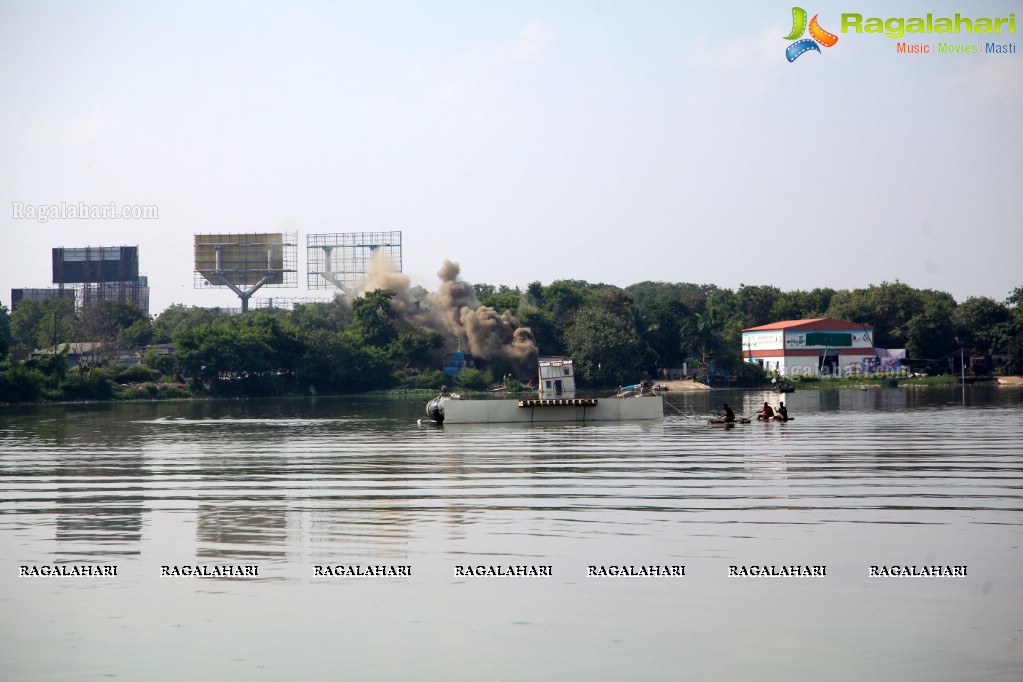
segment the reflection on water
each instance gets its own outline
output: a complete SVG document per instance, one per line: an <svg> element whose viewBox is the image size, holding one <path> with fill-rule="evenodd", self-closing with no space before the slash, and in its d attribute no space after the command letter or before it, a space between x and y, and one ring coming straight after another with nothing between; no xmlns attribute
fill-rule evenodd
<svg viewBox="0 0 1023 682"><path fill-rule="evenodd" d="M557 597L543 587L462 585L448 600L470 591L503 605L510 588L524 604L544 597L535 608L567 627L590 633L595 625L544 610L582 597L598 613L622 601L650 608L683 592L691 610L719 614L722 595L752 589L745 608L758 608L769 595L763 589L719 580L723 561L827 562L837 578L816 590L817 599L851 610L866 595L883 611L891 601L890 587L862 581L866 564L886 561L968 563L989 575L987 589L1013 589L1004 605L1020 606L1020 556L1023 392L974 386L964 396L954 388L802 391L789 394L729 391L670 394L663 423L449 426L420 423L422 399L372 398L4 408L0 413L0 517L5 591L28 583L10 582L17 563L116 562L143 598L189 603L199 591L209 599L212 581L198 586L150 579L162 564L259 564L261 582L233 581L215 594L229 595L262 583L275 600L299 600L283 617L298 618L333 588L311 579L311 565L321 563L400 563L415 566L414 578L357 592L391 604L399 620L415 621L409 604L452 586L451 564L462 560L529 561L557 565ZM687 564L687 582L672 588L602 583L598 593L582 576L582 565L603 560ZM975 622L1016 643L984 654L976 664L996 672L985 679L1007 679L1023 670L1019 629L1005 632L1006 614L984 607ZM713 428L705 422L726 400L740 416L783 399L795 421ZM662 663L672 647L642 629L633 635L649 642L629 668L641 679L665 679L642 661ZM900 589L935 617L951 619L964 604L919 594L916 583ZM824 677L849 662L836 652ZM615 679L613 666L584 679ZM911 657L903 674L919 670L921 657ZM869 639L865 620L850 636ZM34 669L8 648L0 654ZM650 628L663 627L665 615L652 617ZM803 635L820 647L820 632ZM535 642L550 659L560 655ZM945 661L930 671L952 670Z"/></svg>
<svg viewBox="0 0 1023 682"><path fill-rule="evenodd" d="M706 426L704 416L726 399L750 414L766 400L777 404L778 394L717 392L668 396L674 408L662 423L563 425L437 425L418 422L418 402L386 399L164 404L42 408L5 414L1 436L5 529L50 527L55 542L51 551L65 559L138 554L146 516L188 512L195 521L195 559L282 559L304 543L372 556L392 545L435 533L433 525L491 524L494 512L527 512L538 536L584 537L596 530L587 523L599 514L601 534L634 524L634 513L661 515L675 523L736 523L770 509L770 523L918 523L918 510L969 511L971 523L993 523L1019 508L1020 434L1018 393L995 393L981 406L954 409L942 391L898 390L804 391L786 395L794 422L740 425L728 430ZM936 522L961 523L959 515Z"/></svg>

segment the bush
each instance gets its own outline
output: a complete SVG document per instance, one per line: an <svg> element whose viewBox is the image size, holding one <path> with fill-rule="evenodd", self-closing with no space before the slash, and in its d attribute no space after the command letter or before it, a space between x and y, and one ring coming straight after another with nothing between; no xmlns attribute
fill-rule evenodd
<svg viewBox="0 0 1023 682"><path fill-rule="evenodd" d="M69 373L62 387L62 397L66 400L108 400L114 397L114 385L107 370L100 368L95 368L90 371L82 372L81 370Z"/></svg>
<svg viewBox="0 0 1023 682"><path fill-rule="evenodd" d="M406 387L416 389L437 389L448 382L448 378L439 370L423 370L416 374L410 375L403 373L396 375L397 383Z"/></svg>
<svg viewBox="0 0 1023 682"><path fill-rule="evenodd" d="M127 367L115 372L114 379L118 384L142 383L154 381L160 378L161 374L160 370L151 368L141 365L131 367Z"/></svg>
<svg viewBox="0 0 1023 682"><path fill-rule="evenodd" d="M47 377L39 370L30 368L15 361L5 361L0 366L0 402L29 402L39 400L42 396Z"/></svg>
<svg viewBox="0 0 1023 682"><path fill-rule="evenodd" d="M174 376L178 369L176 355L158 355L154 349L147 349L143 355L143 365L159 371L161 375L170 376Z"/></svg>
<svg viewBox="0 0 1023 682"><path fill-rule="evenodd" d="M142 400L147 399L150 397L143 387L134 387L119 386L115 392L115 397L120 400Z"/></svg>
<svg viewBox="0 0 1023 682"><path fill-rule="evenodd" d="M493 379L489 372L485 372L475 368L463 368L459 374L454 379L454 383L460 387L469 390L486 390L493 383Z"/></svg>
<svg viewBox="0 0 1023 682"><path fill-rule="evenodd" d="M157 386L158 392L157 397L160 399L182 399L189 398L190 394L181 387L177 385L170 385L165 384Z"/></svg>
<svg viewBox="0 0 1023 682"><path fill-rule="evenodd" d="M735 372L735 383L740 386L758 386L767 383L768 379L763 367L758 363L742 362Z"/></svg>
<svg viewBox="0 0 1023 682"><path fill-rule="evenodd" d="M35 356L30 358L24 362L24 366L30 370L37 370L42 374L51 379L51 385L66 378L68 366L67 352L65 348L61 353Z"/></svg>

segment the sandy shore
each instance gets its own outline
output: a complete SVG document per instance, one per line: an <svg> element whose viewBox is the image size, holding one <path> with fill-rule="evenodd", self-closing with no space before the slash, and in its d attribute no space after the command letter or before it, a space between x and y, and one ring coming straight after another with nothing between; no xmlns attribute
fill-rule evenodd
<svg viewBox="0 0 1023 682"><path fill-rule="evenodd" d="M653 382L655 386L662 386L666 388L670 391L701 391L712 390L712 387L702 383L689 380L662 380Z"/></svg>

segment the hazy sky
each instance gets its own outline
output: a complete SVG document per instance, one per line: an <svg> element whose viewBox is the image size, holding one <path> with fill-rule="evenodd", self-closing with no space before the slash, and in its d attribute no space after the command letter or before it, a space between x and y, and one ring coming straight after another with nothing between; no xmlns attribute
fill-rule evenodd
<svg viewBox="0 0 1023 682"><path fill-rule="evenodd" d="M306 234L402 230L405 272L432 291L443 259L457 260L467 281L515 285L566 278L625 285L647 280L776 285L784 290L859 287L897 279L913 286L1002 299L1023 282L1020 198L1023 194L1023 54L899 54L891 37L839 32L842 12L882 17L942 16L1005 17L1014 12L1023 32L1023 2L819 2L801 5L840 41L787 63L790 2L577 1L355 2L39 2L0 0L0 299L9 305L11 287L49 287L51 247L139 245L141 271L150 278L152 313L172 303L237 306L233 293L193 289L193 233L295 231L299 236L299 289L266 291L258 296L305 297ZM16 206L61 203L157 205L159 220L15 220ZM1019 33L906 36L913 41L1017 43Z"/></svg>

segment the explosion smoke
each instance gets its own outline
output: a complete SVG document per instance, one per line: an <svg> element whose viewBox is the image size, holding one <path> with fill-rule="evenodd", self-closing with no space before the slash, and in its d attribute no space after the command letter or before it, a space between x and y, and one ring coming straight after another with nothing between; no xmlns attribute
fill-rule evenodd
<svg viewBox="0 0 1023 682"><path fill-rule="evenodd" d="M367 268L366 282L360 294L382 288L395 292L390 305L396 316L396 323L399 329L429 328L454 335L469 354L484 360L505 360L511 363L519 377L530 376L536 367L538 351L530 329L520 326L516 318L508 312L499 313L487 306L479 305L472 286L459 278L460 268L457 263L446 260L437 275L441 282L437 291L428 294L424 305L413 298L410 278L396 271L388 254L380 252L373 256Z"/></svg>

